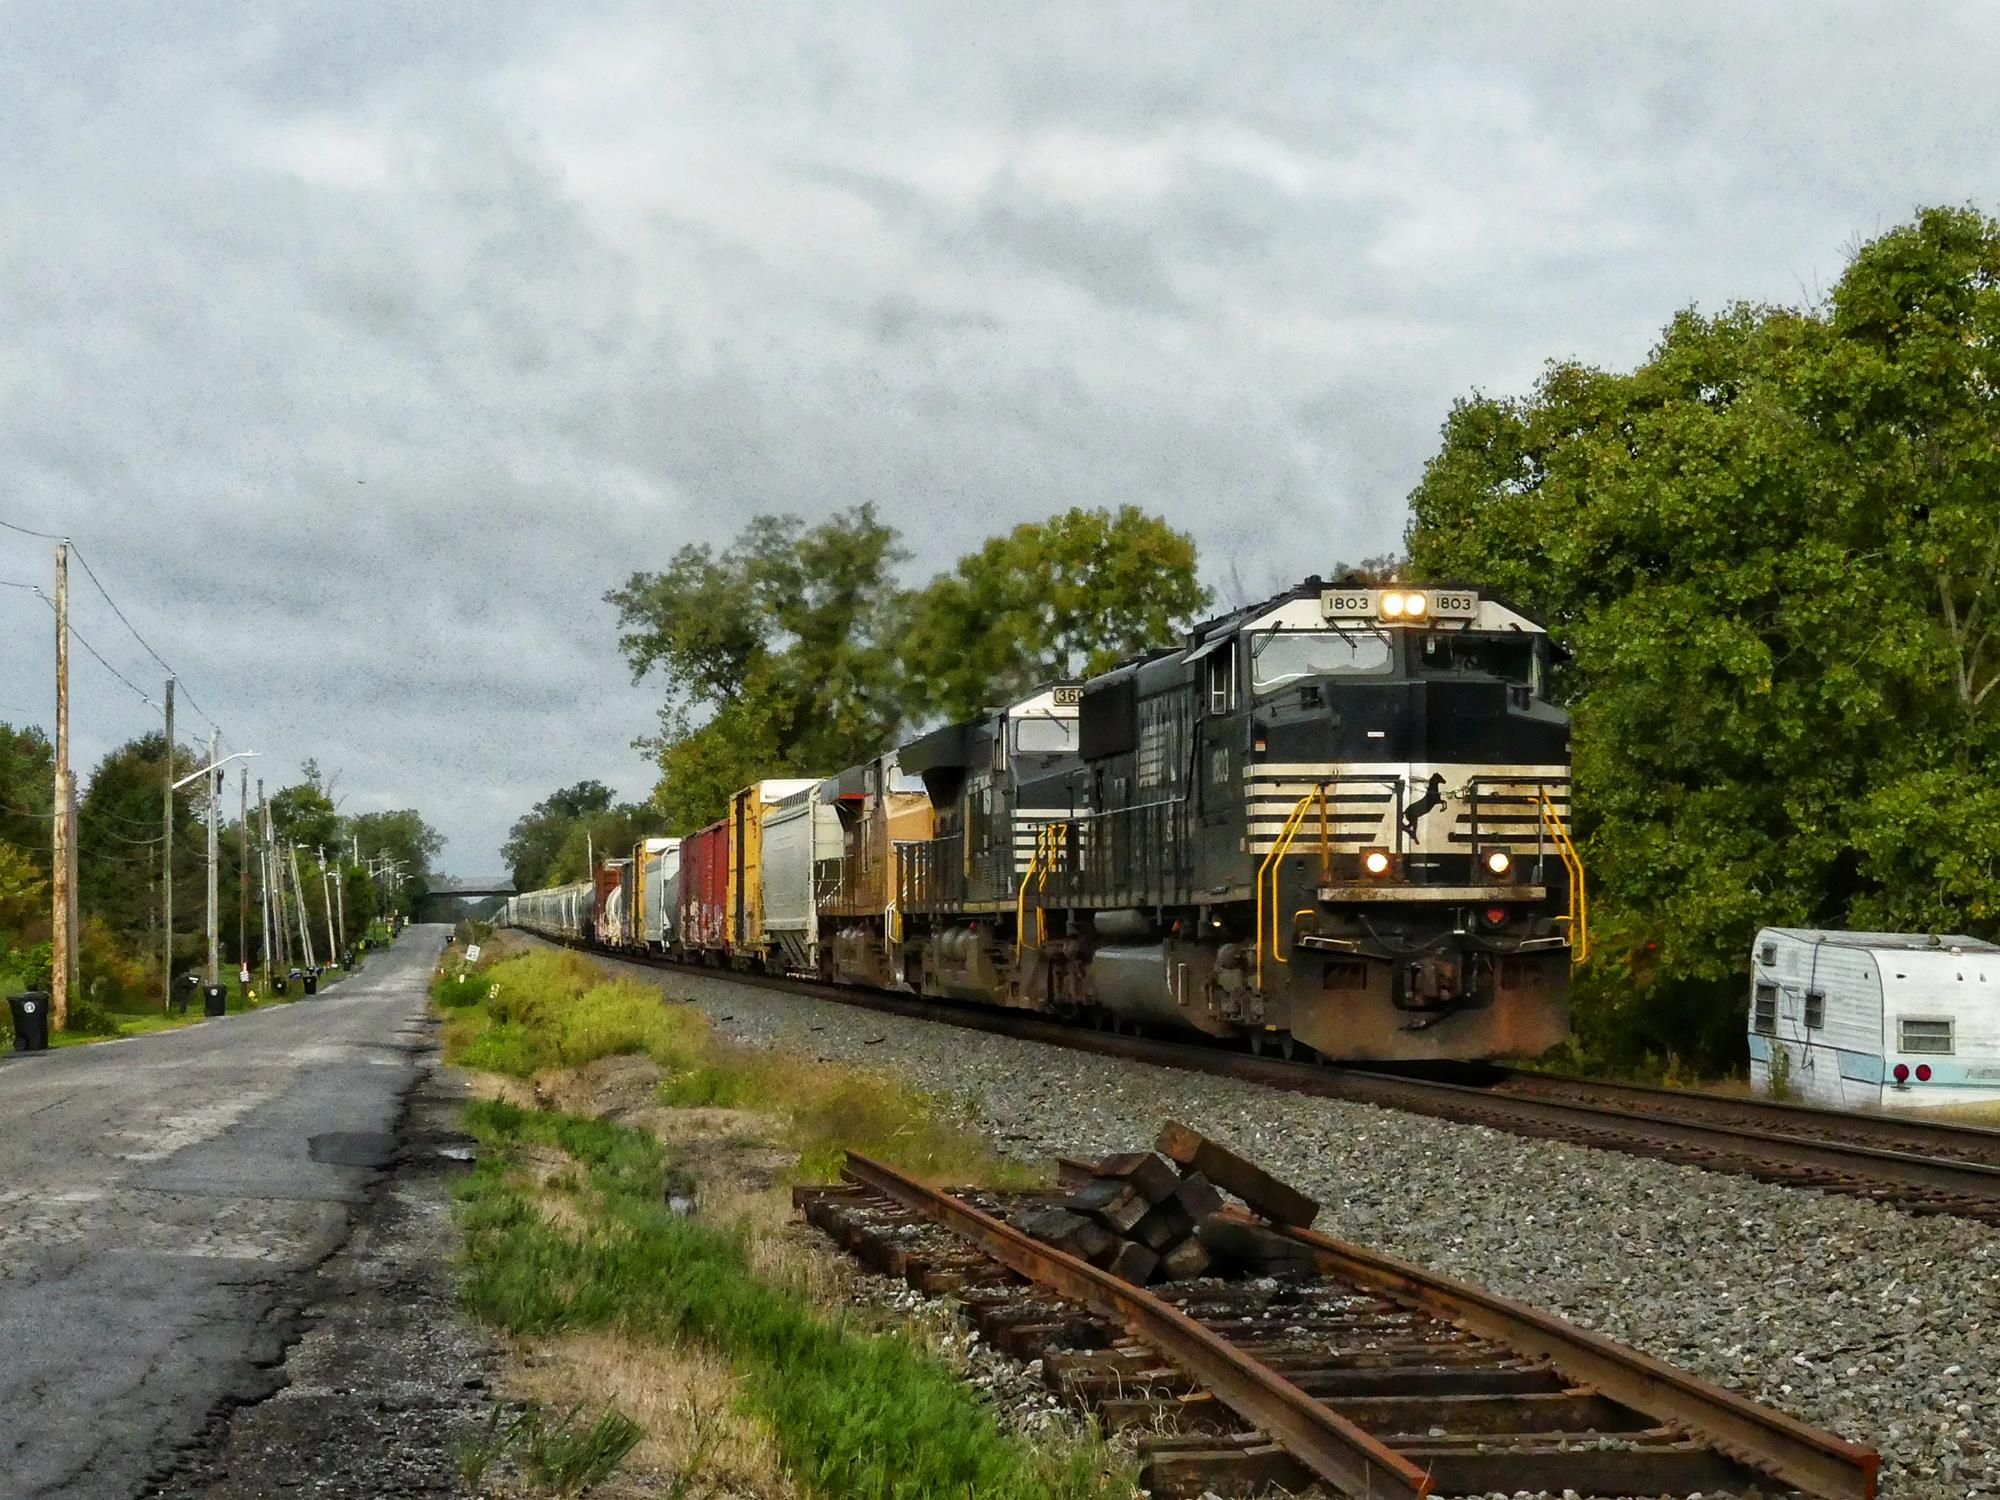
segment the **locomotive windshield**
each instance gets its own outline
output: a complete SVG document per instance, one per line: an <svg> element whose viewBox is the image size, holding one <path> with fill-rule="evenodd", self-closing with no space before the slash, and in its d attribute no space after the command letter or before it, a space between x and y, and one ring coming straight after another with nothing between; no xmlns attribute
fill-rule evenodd
<svg viewBox="0 0 2000 1500"><path fill-rule="evenodd" d="M1043 753L1058 754L1073 753L1078 747L1078 721L1074 719L1059 719L1052 717L1022 717L1015 722L1014 747L1018 753Z"/></svg>
<svg viewBox="0 0 2000 1500"><path fill-rule="evenodd" d="M1252 649L1252 690L1260 696L1304 677L1375 673L1390 668L1394 650L1388 637L1372 632L1355 630L1348 631L1268 632L1256 637Z"/></svg>
<svg viewBox="0 0 2000 1500"><path fill-rule="evenodd" d="M1532 637L1519 636L1480 636L1451 632L1436 632L1423 636L1418 662L1424 676L1471 676L1492 677L1540 690L1539 660Z"/></svg>

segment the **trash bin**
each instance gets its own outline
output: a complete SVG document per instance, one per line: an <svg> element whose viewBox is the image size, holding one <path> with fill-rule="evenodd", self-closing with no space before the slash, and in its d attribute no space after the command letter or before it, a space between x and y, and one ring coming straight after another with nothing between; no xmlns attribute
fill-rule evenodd
<svg viewBox="0 0 2000 1500"><path fill-rule="evenodd" d="M219 1017L226 1014L226 988L219 984L204 986L204 997L205 1001L204 1014L208 1017Z"/></svg>
<svg viewBox="0 0 2000 1500"><path fill-rule="evenodd" d="M306 995L316 995L317 983L317 974L313 972L307 972L302 977L302 993Z"/></svg>
<svg viewBox="0 0 2000 1500"><path fill-rule="evenodd" d="M21 1052L47 1051L49 1044L48 993L36 991L26 991L9 996L12 1021L14 1050Z"/></svg>
<svg viewBox="0 0 2000 1500"><path fill-rule="evenodd" d="M269 988L273 994L280 995L286 994L288 981L285 977L274 975L269 982Z"/></svg>
<svg viewBox="0 0 2000 1500"><path fill-rule="evenodd" d="M185 1017L194 994L201 988L201 976L191 973L182 977L175 1000L176 1012Z"/></svg>

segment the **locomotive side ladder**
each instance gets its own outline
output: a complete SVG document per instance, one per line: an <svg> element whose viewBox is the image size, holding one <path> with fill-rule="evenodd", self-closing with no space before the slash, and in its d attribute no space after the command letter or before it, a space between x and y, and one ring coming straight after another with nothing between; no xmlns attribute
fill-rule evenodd
<svg viewBox="0 0 2000 1500"><path fill-rule="evenodd" d="M1587 962L1589 952L1588 929L1588 904L1585 873L1581 858L1567 829L1546 788L1537 786L1537 790L1543 827L1555 845L1567 872L1569 885L1569 914L1554 920L1567 924L1571 937L1572 967L1579 967Z"/></svg>

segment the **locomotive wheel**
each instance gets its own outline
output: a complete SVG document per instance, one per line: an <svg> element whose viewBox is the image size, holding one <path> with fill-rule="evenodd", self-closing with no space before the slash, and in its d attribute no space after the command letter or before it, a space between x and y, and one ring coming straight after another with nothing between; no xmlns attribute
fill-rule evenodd
<svg viewBox="0 0 2000 1500"><path fill-rule="evenodd" d="M1294 1059L1297 1048L1295 1040L1291 1034L1287 1033L1282 1038L1279 1047L1280 1054L1284 1060L1289 1061Z"/></svg>
<svg viewBox="0 0 2000 1500"><path fill-rule="evenodd" d="M1265 1056L1265 1035L1261 1032L1252 1032L1249 1038L1250 1050L1254 1056L1261 1057Z"/></svg>

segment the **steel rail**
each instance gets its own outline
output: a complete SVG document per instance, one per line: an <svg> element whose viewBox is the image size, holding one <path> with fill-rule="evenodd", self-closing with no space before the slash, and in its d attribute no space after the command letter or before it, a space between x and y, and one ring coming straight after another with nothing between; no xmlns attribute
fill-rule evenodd
<svg viewBox="0 0 2000 1500"><path fill-rule="evenodd" d="M1624 1106L1548 1098L1369 1070L1253 1056L1208 1044L1093 1030L1035 1013L767 974L585 947L605 958L836 1001L846 1005L1301 1093L1489 1126L1533 1138L1563 1139L1605 1150L1689 1160L1707 1168L1878 1198L1871 1188L1904 1194L1906 1206L2000 1220L2000 1164L1881 1148L1837 1138L1880 1131L1879 1117L1781 1105L1810 1117L1818 1136L1756 1125L1673 1117ZM1993 1132L1919 1122L1930 1133L1963 1130L1982 1145ZM1699 1112L1705 1095L1681 1095Z"/></svg>
<svg viewBox="0 0 2000 1500"><path fill-rule="evenodd" d="M1676 1113L1704 1113L1752 1122L1761 1130L1771 1125L1806 1134L1841 1135L1898 1149L1914 1146L1957 1159L2000 1164L2000 1129L1877 1111L1838 1111L1791 1101L1596 1079L1519 1068L1495 1067L1491 1092L1497 1095L1523 1095L1593 1104L1614 1102L1642 1114L1654 1109Z"/></svg>
<svg viewBox="0 0 2000 1500"><path fill-rule="evenodd" d="M1180 1366L1245 1421L1252 1423L1302 1464L1349 1495L1420 1500L1431 1491L1428 1474L1261 1363L1153 1294L1038 1240L951 1195L929 1187L881 1163L849 1151L843 1177L953 1231L1008 1268L1114 1322Z"/></svg>
<svg viewBox="0 0 2000 1500"><path fill-rule="evenodd" d="M1809 1493L1833 1500L1874 1500L1880 1463L1880 1453L1810 1426L1554 1316L1483 1289L1305 1229L1267 1226L1313 1252L1323 1271L1412 1302L1466 1330L1556 1367L1567 1377L1662 1422L1687 1428L1729 1455Z"/></svg>

